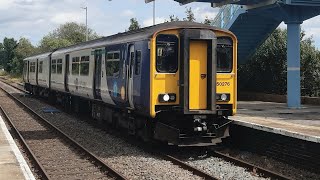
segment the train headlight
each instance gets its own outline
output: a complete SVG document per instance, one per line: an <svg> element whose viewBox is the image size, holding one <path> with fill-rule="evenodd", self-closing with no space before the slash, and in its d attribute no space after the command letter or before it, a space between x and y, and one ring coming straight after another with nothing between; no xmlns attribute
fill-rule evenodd
<svg viewBox="0 0 320 180"><path fill-rule="evenodd" d="M176 94L172 93L167 93L169 94L159 94L158 98L159 102L163 103L170 102L176 102Z"/></svg>
<svg viewBox="0 0 320 180"><path fill-rule="evenodd" d="M221 100L224 101L228 100L227 99L227 95L226 94L222 94L221 96Z"/></svg>
<svg viewBox="0 0 320 180"><path fill-rule="evenodd" d="M163 101L168 102L170 100L170 96L167 94L166 93L163 97Z"/></svg>
<svg viewBox="0 0 320 180"><path fill-rule="evenodd" d="M223 94L216 94L216 101L219 102L226 102L230 101L230 94L226 93L221 93Z"/></svg>

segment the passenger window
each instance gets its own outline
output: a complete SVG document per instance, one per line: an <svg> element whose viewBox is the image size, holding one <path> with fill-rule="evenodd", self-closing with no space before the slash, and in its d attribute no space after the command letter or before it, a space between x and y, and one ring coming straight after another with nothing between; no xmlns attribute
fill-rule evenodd
<svg viewBox="0 0 320 180"><path fill-rule="evenodd" d="M55 59L52 59L51 64L51 72L52 74L56 73L56 64L57 66L56 61Z"/></svg>
<svg viewBox="0 0 320 180"><path fill-rule="evenodd" d="M220 37L219 39L218 37L217 50L217 72L220 73L229 73L232 71L233 65L233 48L232 39L231 39L227 37Z"/></svg>
<svg viewBox="0 0 320 180"><path fill-rule="evenodd" d="M85 75L85 76L89 75L89 56L83 56L81 57L80 70L80 75Z"/></svg>
<svg viewBox="0 0 320 180"><path fill-rule="evenodd" d="M140 73L140 66L142 57L140 56L142 56L141 51L136 51L136 55L135 68L135 75L139 75Z"/></svg>
<svg viewBox="0 0 320 180"><path fill-rule="evenodd" d="M72 60L72 75L79 75L79 65L80 61L79 63L79 57L73 57Z"/></svg>
<svg viewBox="0 0 320 180"><path fill-rule="evenodd" d="M106 61L106 72L107 76L112 77L119 77L120 63L120 51L116 51L114 52L108 52L106 56L107 56Z"/></svg>
<svg viewBox="0 0 320 180"><path fill-rule="evenodd" d="M41 73L42 73L43 63L43 61L40 61L39 63L39 67L38 72Z"/></svg>
<svg viewBox="0 0 320 180"><path fill-rule="evenodd" d="M62 74L62 59L58 59L57 62L57 74Z"/></svg>
<svg viewBox="0 0 320 180"><path fill-rule="evenodd" d="M161 34L157 36L156 43L156 55L157 53L156 62L156 69L158 72L165 73L174 73L177 71L178 67L178 38L174 35L169 35Z"/></svg>

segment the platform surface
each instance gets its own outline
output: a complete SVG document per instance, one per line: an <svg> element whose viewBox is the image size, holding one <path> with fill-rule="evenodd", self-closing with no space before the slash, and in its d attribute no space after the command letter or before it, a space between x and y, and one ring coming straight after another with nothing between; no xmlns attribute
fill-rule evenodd
<svg viewBox="0 0 320 180"><path fill-rule="evenodd" d="M20 179L33 180L35 179L30 169L19 150L7 128L1 116L0 117L0 180L16 180Z"/></svg>
<svg viewBox="0 0 320 180"><path fill-rule="evenodd" d="M303 105L300 109L289 109L285 103L264 102L260 101L239 101L238 106L237 115L229 118L235 121L235 124L252 128L269 132L283 135L304 140L320 143L320 106L307 105Z"/></svg>

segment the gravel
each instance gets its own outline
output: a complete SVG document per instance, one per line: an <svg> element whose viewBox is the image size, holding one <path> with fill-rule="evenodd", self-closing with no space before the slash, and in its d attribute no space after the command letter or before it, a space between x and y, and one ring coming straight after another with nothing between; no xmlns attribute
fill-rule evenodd
<svg viewBox="0 0 320 180"><path fill-rule="evenodd" d="M54 108L34 98L19 96L20 100L32 108L75 140L104 161L112 166L116 170L121 173L126 177L130 179L202 179L201 177L194 175L189 171L183 169L178 166L173 164L169 161L164 160L156 156L146 152L126 142L122 139L113 135L109 134L102 130L90 126L89 124L63 112L59 113L44 113L42 108Z"/></svg>
<svg viewBox="0 0 320 180"><path fill-rule="evenodd" d="M313 180L320 179L320 174L294 167L293 166L276 160L265 156L261 156L257 154L248 152L242 151L233 148L231 149L224 149L224 152L227 153L232 156L238 158L255 165L278 173L286 176L290 178L300 180L300 179L309 180Z"/></svg>
<svg viewBox="0 0 320 180"><path fill-rule="evenodd" d="M76 117L62 112L60 113L44 113L42 108L55 108L37 99L27 97L19 97L22 101L30 106L40 114L58 127L63 131L89 150L106 162L129 179L201 179L201 178L192 174L191 172L184 170L168 161L162 159L126 142L124 139L94 127ZM185 158L185 162L214 176L224 179L265 179L254 174L241 167L236 166L220 158L203 156L196 156L192 154L187 158ZM260 166L264 167L264 165L272 170L278 170L278 172L284 175L292 175L289 177L300 177L298 179L320 179L319 176L306 171L298 170L287 165L274 161L268 160L268 163L263 162L266 158L243 152L233 152L246 161L256 162Z"/></svg>
<svg viewBox="0 0 320 180"><path fill-rule="evenodd" d="M29 147L30 147L37 158L43 166L50 178L55 179L78 179L79 177L83 177L86 179L95 179L96 176L101 177L101 179L110 179L95 166L88 160L83 158L83 156L78 154L73 148L66 144L66 142L59 137L55 133L38 123L37 120L25 111L20 107L1 90L0 91L0 103L3 108L11 119L16 127L24 138ZM72 163L68 164L60 163L66 159L81 160L82 162L78 164Z"/></svg>

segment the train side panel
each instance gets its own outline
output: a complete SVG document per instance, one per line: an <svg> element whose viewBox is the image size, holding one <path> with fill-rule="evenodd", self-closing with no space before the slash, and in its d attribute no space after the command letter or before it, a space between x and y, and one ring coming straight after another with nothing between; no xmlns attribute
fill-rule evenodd
<svg viewBox="0 0 320 180"><path fill-rule="evenodd" d="M51 61L50 74L51 72L50 87L51 89L56 91L65 92L64 83L64 76L65 74L63 70L65 68L65 64L63 63L64 59L63 55L59 54L61 55L52 55L51 57Z"/></svg>
<svg viewBox="0 0 320 180"><path fill-rule="evenodd" d="M38 85L41 87L45 88L49 88L49 77L50 63L49 65L50 59L48 55L47 57L43 57L38 59Z"/></svg>
<svg viewBox="0 0 320 180"><path fill-rule="evenodd" d="M94 98L93 89L92 90L93 85L94 63L94 55L91 54L91 49L87 49L83 50L70 53L69 68L69 72L70 73L66 74L68 79L68 88L70 93L79 96L92 99Z"/></svg>
<svg viewBox="0 0 320 180"><path fill-rule="evenodd" d="M34 86L37 86L37 60L35 59L30 59L29 62L29 68L28 79L30 84Z"/></svg>

